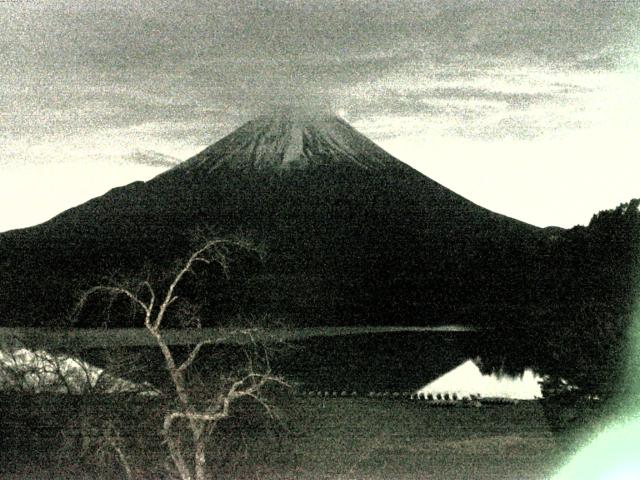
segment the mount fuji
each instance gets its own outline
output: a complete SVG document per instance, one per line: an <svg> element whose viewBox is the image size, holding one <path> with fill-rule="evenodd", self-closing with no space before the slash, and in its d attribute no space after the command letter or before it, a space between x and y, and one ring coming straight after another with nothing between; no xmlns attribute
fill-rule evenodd
<svg viewBox="0 0 640 480"><path fill-rule="evenodd" d="M397 162L392 157L341 119L333 115L304 112L293 110L284 110L268 115L264 115L243 125L234 132L184 163L184 167L209 171L225 166L236 169L251 170L273 169L282 171L336 164L350 164L367 169L379 169Z"/></svg>
<svg viewBox="0 0 640 480"><path fill-rule="evenodd" d="M130 277L144 270L165 271L175 260L189 254L193 232L202 230L222 236L240 233L264 244L268 255L263 263L240 258L229 281L202 275L203 286L192 288L193 301L202 307L203 322L212 325L234 314L269 315L295 325L429 325L445 323L487 324L497 318L508 319L536 300L532 274L539 267L530 252L545 234L542 229L486 210L400 162L337 116L283 110L253 119L205 150L146 182L137 182L114 189L37 226L0 234L0 316L5 325L62 325L79 292L111 275ZM125 326L135 321L128 317L113 321Z"/></svg>

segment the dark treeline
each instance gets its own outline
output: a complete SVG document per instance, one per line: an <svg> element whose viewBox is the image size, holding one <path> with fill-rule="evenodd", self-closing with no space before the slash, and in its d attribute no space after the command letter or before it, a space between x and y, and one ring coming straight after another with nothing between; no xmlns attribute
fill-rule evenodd
<svg viewBox="0 0 640 480"><path fill-rule="evenodd" d="M593 216L588 226L577 226L569 230L554 232L538 253L542 261L538 278L531 278L532 287L539 293L537 305L528 313L499 326L497 330L483 333L496 341L481 342L487 347L485 368L516 371L527 366L533 366L542 372L566 379L580 387L582 391L604 395L615 393L625 389L623 374L630 354L630 328L634 318L634 307L639 295L640 260L640 200L635 199L614 209L603 211Z"/></svg>

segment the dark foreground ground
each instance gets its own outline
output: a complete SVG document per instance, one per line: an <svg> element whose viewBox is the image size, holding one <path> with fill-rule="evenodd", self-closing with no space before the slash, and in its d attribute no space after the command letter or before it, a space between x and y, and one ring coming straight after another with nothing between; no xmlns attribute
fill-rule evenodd
<svg viewBox="0 0 640 480"><path fill-rule="evenodd" d="M351 401L346 409L339 400L329 401L318 400L304 404L300 412L308 417L301 438L304 452L301 473L303 478L373 478L377 479L398 478L521 479L546 477L553 466L553 459L556 454L555 443L549 431L542 411L536 402L524 402L517 405L475 408L469 407L433 408L416 402L363 400Z"/></svg>
<svg viewBox="0 0 640 480"><path fill-rule="evenodd" d="M427 403L402 399L368 398L368 391L411 392L486 349L476 332L457 332L405 332L314 337L290 342L274 352L272 367L294 386L291 390L272 392L273 402L280 410L279 420L266 419L263 412L252 405L241 405L211 439L212 478L318 479L546 479L571 452L574 433L582 428L585 406L567 402L522 402L510 405L432 407ZM119 479L125 476L114 455L114 440L130 462L136 478L166 479L166 451L159 435L165 405L156 398L135 396L41 395L0 395L0 479ZM68 352L133 381L147 381L170 391L161 357L154 347L109 346ZM236 347L226 346L213 350L204 350L194 368L208 386L222 373L230 371L245 358ZM308 391L358 391L360 396L343 398L301 397L294 393ZM177 356L184 356L187 347L175 347Z"/></svg>
<svg viewBox="0 0 640 480"><path fill-rule="evenodd" d="M285 394L277 397L277 403L281 405L281 417L279 421L264 420L258 415L251 421L230 420L212 441L212 457L223 465L211 474L215 478L325 479L537 479L549 477L563 455L548 425L540 402L521 402L515 405L472 407L431 407L422 401L358 398L303 398ZM163 448L157 435L160 421L158 400L144 400L119 397L111 399L38 396L2 398L2 416L0 421L3 434L0 452L0 477L4 479L59 478L125 478L108 446L90 436L99 431L97 418L110 418L124 439L121 444L140 478L162 478L164 474L162 463Z"/></svg>

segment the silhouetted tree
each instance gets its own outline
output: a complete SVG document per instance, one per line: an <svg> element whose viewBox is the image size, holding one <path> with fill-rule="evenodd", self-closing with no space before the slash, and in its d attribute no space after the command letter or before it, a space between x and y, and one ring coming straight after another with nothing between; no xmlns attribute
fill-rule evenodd
<svg viewBox="0 0 640 480"><path fill-rule="evenodd" d="M628 353L628 334L633 316L633 309L638 293L638 281L640 277L640 199L634 199L611 210L602 211L593 216L587 227L576 227L564 233L549 256L548 269L555 273L555 302L536 329L543 329L541 336L544 340L539 362L578 385L584 392L610 393L620 388L620 378Z"/></svg>
<svg viewBox="0 0 640 480"><path fill-rule="evenodd" d="M256 247L244 240L214 239L206 241L182 263L164 288L157 288L147 279L125 285L100 285L87 290L81 297L78 308L82 308L90 297L97 295L106 295L112 298L125 298L142 313L146 330L161 351L165 367L169 375L175 405L163 413L162 436L168 448L170 458L180 480L203 480L208 477L207 439L219 423L231 416L232 406L243 400L254 400L265 409L267 413L272 413L272 407L264 397L265 387L272 383L285 385L283 380L271 372L268 350L258 343L253 329L234 329L222 338L204 338L186 352L184 359L176 356L165 333L167 319L179 303L178 289L188 276L194 275L197 266L217 265L225 273L228 268L231 249L252 250ZM217 346L234 339L247 345L247 365L243 372L236 376L229 376L216 388L210 385L206 388L193 388L189 381L192 368L205 347ZM200 327L200 319L194 318L191 327ZM189 442L185 446L185 436Z"/></svg>

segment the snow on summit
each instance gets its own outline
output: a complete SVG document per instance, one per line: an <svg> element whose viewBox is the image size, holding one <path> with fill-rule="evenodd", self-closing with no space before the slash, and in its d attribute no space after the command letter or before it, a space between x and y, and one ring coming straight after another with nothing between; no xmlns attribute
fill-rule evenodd
<svg viewBox="0 0 640 480"><path fill-rule="evenodd" d="M313 113L289 109L285 109L274 113L260 116L246 123L233 132L183 164L183 168L198 170L203 169L210 171L224 166L241 170L265 169L288 170L339 163L347 163L369 169L376 169L398 161L393 157L357 131L341 118L328 113Z"/></svg>

